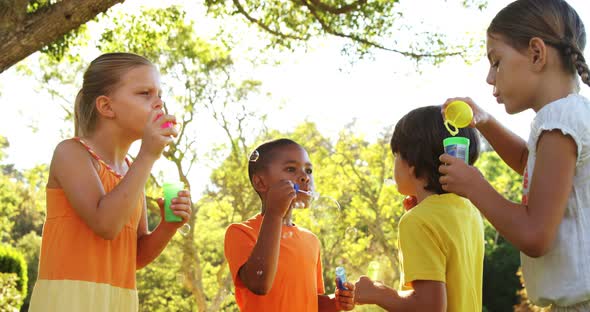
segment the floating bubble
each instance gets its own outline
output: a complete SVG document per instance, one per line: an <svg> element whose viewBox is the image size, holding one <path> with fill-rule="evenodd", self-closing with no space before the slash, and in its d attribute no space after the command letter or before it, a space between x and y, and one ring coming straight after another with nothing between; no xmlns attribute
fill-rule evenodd
<svg viewBox="0 0 590 312"><path fill-rule="evenodd" d="M356 240L358 233L358 231L356 227L348 227L345 231L345 239L348 240Z"/></svg>
<svg viewBox="0 0 590 312"><path fill-rule="evenodd" d="M385 179L384 180L384 184L387 185L396 185L396 182L394 178L387 178Z"/></svg>
<svg viewBox="0 0 590 312"><path fill-rule="evenodd" d="M250 155L249 160L251 162L256 162L259 158L260 156L258 150L254 150Z"/></svg>
<svg viewBox="0 0 590 312"><path fill-rule="evenodd" d="M189 224L185 223L179 228L177 230L178 233L184 236L187 236L190 232L190 230L191 228Z"/></svg>
<svg viewBox="0 0 590 312"><path fill-rule="evenodd" d="M296 209L303 208L305 207L305 203L304 203L300 201L294 201L292 204L292 208Z"/></svg>
<svg viewBox="0 0 590 312"><path fill-rule="evenodd" d="M341 207L337 200L329 196L319 196L316 200L312 201L310 206L311 212L311 217L319 219L339 217Z"/></svg>
<svg viewBox="0 0 590 312"><path fill-rule="evenodd" d="M374 260L369 263L367 271L367 275L370 279L374 281L379 280L380 274L380 264L379 262Z"/></svg>

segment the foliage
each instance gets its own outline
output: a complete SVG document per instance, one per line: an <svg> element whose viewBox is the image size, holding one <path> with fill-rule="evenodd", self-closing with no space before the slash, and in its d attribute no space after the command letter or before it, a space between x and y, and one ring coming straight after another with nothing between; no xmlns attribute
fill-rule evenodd
<svg viewBox="0 0 590 312"><path fill-rule="evenodd" d="M2 311L7 311L14 312L18 311L22 303L22 294L18 291L17 286L18 277L17 274L11 273L4 273L0 272L0 306L2 309Z"/></svg>
<svg viewBox="0 0 590 312"><path fill-rule="evenodd" d="M39 258L41 246L41 238L36 232L32 231L28 234L27 234L19 239L16 246L17 250L22 253L27 264L27 277L28 275L27 295L24 299L24 303L21 310L26 311L28 310L28 307L34 286L37 279L38 274L38 270ZM17 216L17 220L21 218L21 216Z"/></svg>
<svg viewBox="0 0 590 312"><path fill-rule="evenodd" d="M517 293L522 290L522 284L519 280L517 274L520 264L519 251L511 244L502 237L497 232L488 221L485 221L485 241L486 245L484 262L483 289L483 304L489 312L502 311L510 311L518 302L518 297ZM518 201L521 193L521 177L504 163L495 152L484 152L480 156L476 165L493 187L509 200Z"/></svg>
<svg viewBox="0 0 590 312"><path fill-rule="evenodd" d="M22 254L8 245L0 245L0 272L5 273L14 273L17 275L16 286L22 297L25 298L27 294L27 284L28 280L27 271L27 264Z"/></svg>
<svg viewBox="0 0 590 312"><path fill-rule="evenodd" d="M343 48L343 53L360 57L375 49L391 51L419 61L426 60L439 63L447 57L464 53L470 43L459 44L452 46L449 39L445 35L431 31L423 33L414 33L408 38L419 38L415 40L398 40L399 35L416 31L404 24L404 15L399 0L355 0L351 1L335 0L328 1L308 0L301 1L297 0L286 1L278 0L269 1L263 0L205 0L209 14L226 19L230 16L238 16L267 35L267 48L281 47L291 49L304 44L312 38L319 37L333 36L346 39L346 44ZM481 10L486 6L487 1L461 1L465 7L476 7Z"/></svg>

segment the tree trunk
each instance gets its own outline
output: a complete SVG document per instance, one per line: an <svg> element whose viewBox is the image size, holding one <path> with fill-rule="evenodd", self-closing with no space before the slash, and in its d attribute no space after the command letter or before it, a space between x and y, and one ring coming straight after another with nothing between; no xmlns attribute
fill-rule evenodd
<svg viewBox="0 0 590 312"><path fill-rule="evenodd" d="M124 2L124 0L63 0L45 8L41 8L37 11L30 14L26 12L28 0L11 0L0 3L0 73L45 46L57 40L69 32L79 27L116 4Z"/></svg>

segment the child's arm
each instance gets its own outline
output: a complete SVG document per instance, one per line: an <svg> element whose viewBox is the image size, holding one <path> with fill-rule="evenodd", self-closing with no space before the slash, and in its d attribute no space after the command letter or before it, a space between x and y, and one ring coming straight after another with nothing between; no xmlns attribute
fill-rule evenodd
<svg viewBox="0 0 590 312"><path fill-rule="evenodd" d="M172 199L172 203L171 208L175 214L183 218L183 222L166 222L164 216L164 201L160 197L157 201L161 215L161 220L159 224L153 232L149 232L147 221L147 208L144 201L144 207L138 229L137 257L136 266L138 270L146 266L159 256L173 236L178 228L185 224L189 220L191 213L190 191L184 190L179 193L177 198Z"/></svg>
<svg viewBox="0 0 590 312"><path fill-rule="evenodd" d="M475 127L487 140L502 159L507 164L515 171L522 175L527 161L528 153L528 149L525 141L517 135L502 125L492 116L483 110L470 98L452 98L447 100L443 106L443 110L451 102L457 100L463 101L469 104L474 113L474 117L471 126Z"/></svg>
<svg viewBox="0 0 590 312"><path fill-rule="evenodd" d="M51 165L50 183L54 182L52 187L62 188L68 200L74 209L90 228L98 235L105 239L114 239L122 229L133 213L137 203L142 196L144 187L154 163L159 157L160 153L176 134L176 130L172 128L160 129L160 123L167 121L174 120L173 116L166 115L165 118L161 118L156 122L147 125L139 154L119 184L111 192L106 193L94 166L93 161L83 146L76 141L70 140L61 142L55 150ZM156 117L153 111L149 118Z"/></svg>
<svg viewBox="0 0 590 312"><path fill-rule="evenodd" d="M421 280L412 282L412 286L413 290L407 291L399 292L378 282L374 282L364 275L355 283L355 301L360 304L375 304L388 311L402 312L405 311L426 311L431 312L447 310L446 291L446 284L438 281L429 281Z"/></svg>
<svg viewBox="0 0 590 312"><path fill-rule="evenodd" d="M238 272L238 276L246 287L255 294L260 295L264 295L268 293L273 285L274 279L276 274L278 263L283 218L290 208L291 202L296 196L292 182L284 180L275 185L271 186L266 197L264 217L258 237L250 256L245 264L241 266Z"/></svg>
<svg viewBox="0 0 590 312"><path fill-rule="evenodd" d="M471 200L500 233L520 250L531 257L539 257L547 253L553 243L566 208L568 197L572 189L577 153L577 145L570 136L563 135L560 131L546 131L540 136L537 146L537 154L528 197L528 205L522 205L511 202L500 195L483 177L476 168L468 166L460 160L445 154L439 158L443 164L438 170L444 175L439 179L444 190L456 193Z"/></svg>
<svg viewBox="0 0 590 312"><path fill-rule="evenodd" d="M347 290L341 290L337 288L334 295L318 295L318 311L322 312L343 311L349 311L355 308L354 297L354 284L347 282L343 283Z"/></svg>

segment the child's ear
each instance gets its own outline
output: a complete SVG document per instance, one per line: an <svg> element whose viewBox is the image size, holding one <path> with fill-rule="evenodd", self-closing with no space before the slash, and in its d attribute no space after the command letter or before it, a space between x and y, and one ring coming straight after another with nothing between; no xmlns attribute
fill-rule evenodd
<svg viewBox="0 0 590 312"><path fill-rule="evenodd" d="M529 54L529 58L533 69L537 71L541 70L545 66L547 62L547 46L542 39L537 37L530 38L528 50Z"/></svg>
<svg viewBox="0 0 590 312"><path fill-rule="evenodd" d="M112 108L110 97L103 95L97 97L95 103L98 114L104 117L109 118L113 118L115 117L115 113Z"/></svg>
<svg viewBox="0 0 590 312"><path fill-rule="evenodd" d="M253 185L255 190L259 193L266 192L268 189L268 187L263 178L264 177L262 177L258 175L254 175L252 178Z"/></svg>
<svg viewBox="0 0 590 312"><path fill-rule="evenodd" d="M415 170L415 166L409 166L409 173L412 177L416 178Z"/></svg>

